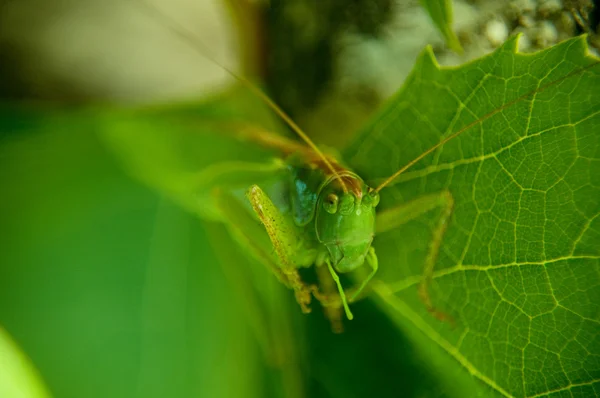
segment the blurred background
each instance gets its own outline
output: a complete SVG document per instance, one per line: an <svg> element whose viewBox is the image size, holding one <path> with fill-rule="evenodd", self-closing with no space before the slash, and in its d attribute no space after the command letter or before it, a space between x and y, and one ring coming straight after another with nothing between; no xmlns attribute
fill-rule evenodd
<svg viewBox="0 0 600 398"><path fill-rule="evenodd" d="M368 300L355 305L356 318L342 335L333 335L318 305L309 316L301 315L291 295L263 268L253 263L231 239L222 224L205 222L139 180L124 166L100 137L106 121L99 124L95 114L184 101L190 103L225 90L236 82L219 64L262 82L269 95L319 142L340 149L376 108L400 87L423 46L431 44L441 65L456 65L491 51L512 34L522 33L521 51L534 51L581 33L588 33L592 52L598 49L599 6L592 1L495 1L479 0L454 2L452 34L444 35L419 1L387 0L318 1L108 0L0 0L0 170L2 190L0 197L0 323L37 369L52 397L288 397L441 396L435 373L394 326ZM173 26L186 30L201 50L173 30Z"/></svg>

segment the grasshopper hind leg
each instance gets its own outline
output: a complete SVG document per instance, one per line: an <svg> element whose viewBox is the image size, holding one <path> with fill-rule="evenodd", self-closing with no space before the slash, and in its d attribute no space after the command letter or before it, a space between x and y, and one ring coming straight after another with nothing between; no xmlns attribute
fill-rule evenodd
<svg viewBox="0 0 600 398"><path fill-rule="evenodd" d="M438 257L441 244L454 208L454 201L453 197L449 191L445 190L437 193L430 194L387 210L378 215L377 221L376 232L380 233L392 230L436 208L442 209L433 230L433 235L428 248L424 266L423 276L418 288L418 293L421 300L432 315L441 321L454 323L453 319L448 315L436 308L433 303L429 293L429 289L433 276L434 267Z"/></svg>

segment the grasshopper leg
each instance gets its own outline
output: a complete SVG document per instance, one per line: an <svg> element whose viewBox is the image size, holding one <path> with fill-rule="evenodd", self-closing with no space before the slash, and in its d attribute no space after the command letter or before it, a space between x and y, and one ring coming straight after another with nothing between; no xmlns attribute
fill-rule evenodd
<svg viewBox="0 0 600 398"><path fill-rule="evenodd" d="M246 195L264 227L270 239L274 249L281 264L281 270L288 280L290 287L294 290L297 301L305 313L311 312L309 306L311 299L312 293L316 288L313 286L309 286L304 283L299 275L298 268L310 264L314 263L315 250L302 250L301 240L294 225L277 208L262 189L256 185L251 186Z"/></svg>
<svg viewBox="0 0 600 398"><path fill-rule="evenodd" d="M378 271L378 259L375 252L375 249L371 246L369 249L366 260L370 267L371 267L371 271L369 275L365 278L358 289L354 292L350 298L350 302L354 302L368 284L373 277Z"/></svg>
<svg viewBox="0 0 600 398"><path fill-rule="evenodd" d="M326 269L317 260L317 273L320 282L320 286L324 288L325 294L317 289L313 292L314 296L320 301L331 324L333 333L340 333L344 330L341 320L341 307L350 321L354 318L349 308L348 304L356 301L378 270L378 260L373 247L371 247L367 256L366 260L371 268L371 272L366 277L358 288L350 289L351 293L341 287L341 283L337 274L331 265L330 261L326 259L323 260L327 267Z"/></svg>
<svg viewBox="0 0 600 398"><path fill-rule="evenodd" d="M453 211L454 205L454 199L449 191L445 190L438 193L430 194L393 208L387 210L379 214L377 219L376 232L380 233L394 229L436 208L441 208L441 213L437 221L425 260L423 277L418 289L420 298L424 303L428 311L439 320L453 322L452 318L446 314L436 309L432 302L428 289L432 279L434 268L448 223Z"/></svg>
<svg viewBox="0 0 600 398"><path fill-rule="evenodd" d="M272 254L271 243L266 238L262 245L260 236L264 234L264 229L256 223L255 219L251 217L246 208L235 198L223 191L217 189L215 196L219 205L219 210L226 221L226 224L230 232L241 245L247 249L252 256L271 270L282 284L289 288L294 290L296 298L303 312L310 312L311 293L315 287L305 285L300 278L297 269L282 266Z"/></svg>
<svg viewBox="0 0 600 398"><path fill-rule="evenodd" d="M336 284L340 298L341 298L343 307L346 315L349 320L353 320L353 315L350 310L348 304L345 292L341 284L339 277L333 268L328 258L326 264L331 275Z"/></svg>
<svg viewBox="0 0 600 398"><path fill-rule="evenodd" d="M319 286L324 290L322 292L318 290L314 292L315 297L321 304L327 318L330 322L332 331L339 334L343 332L342 314L341 307L341 303L335 283L326 267L321 266L317 266L316 271L319 281Z"/></svg>

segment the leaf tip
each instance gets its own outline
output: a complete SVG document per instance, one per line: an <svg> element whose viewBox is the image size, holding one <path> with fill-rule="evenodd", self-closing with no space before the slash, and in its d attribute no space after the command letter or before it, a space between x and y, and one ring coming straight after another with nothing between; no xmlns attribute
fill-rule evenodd
<svg viewBox="0 0 600 398"><path fill-rule="evenodd" d="M419 62L421 63L421 67L427 68L428 69L433 68L436 70L440 70L441 68L435 56L433 49L431 45L427 45L424 49L419 56Z"/></svg>
<svg viewBox="0 0 600 398"><path fill-rule="evenodd" d="M519 33L516 34L511 36L501 45L500 49L511 53L517 53L518 51L518 46L523 34L519 32Z"/></svg>

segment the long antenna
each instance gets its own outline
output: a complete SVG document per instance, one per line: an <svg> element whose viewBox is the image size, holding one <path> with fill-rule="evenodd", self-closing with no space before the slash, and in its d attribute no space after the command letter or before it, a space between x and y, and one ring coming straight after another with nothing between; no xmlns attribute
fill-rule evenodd
<svg viewBox="0 0 600 398"><path fill-rule="evenodd" d="M152 16L162 22L167 22L167 28L184 40L201 55L216 65L224 70L230 75L244 84L261 100L283 120L321 159L325 165L333 174L338 180L344 192L348 192L347 188L343 180L338 174L336 170L332 164L324 154L300 127L275 103L260 89L254 84L244 77L237 74L208 55L209 52L205 46L200 42L198 37L169 15L159 10L159 8L147 0L133 0L133 2L144 6L145 10L152 14Z"/></svg>
<svg viewBox="0 0 600 398"><path fill-rule="evenodd" d="M540 88L533 90L497 108L465 126L428 149L412 160L389 177L376 188L375 193L380 191L392 182L399 176L425 157L429 154L453 139L457 137L474 126L485 121L493 116L519 102L537 93L539 93L565 80L574 75L578 74L599 64L600 64L600 60L589 65L578 69L558 79L541 86Z"/></svg>

